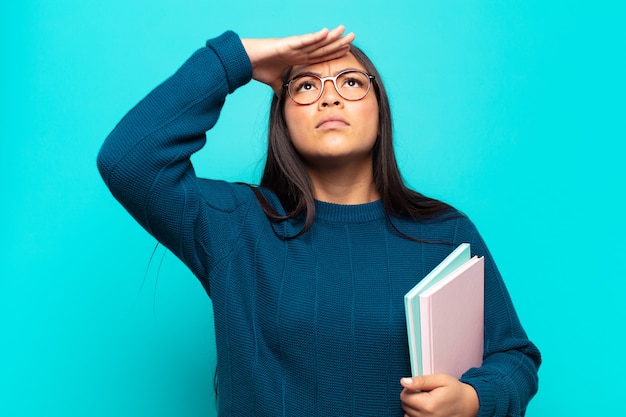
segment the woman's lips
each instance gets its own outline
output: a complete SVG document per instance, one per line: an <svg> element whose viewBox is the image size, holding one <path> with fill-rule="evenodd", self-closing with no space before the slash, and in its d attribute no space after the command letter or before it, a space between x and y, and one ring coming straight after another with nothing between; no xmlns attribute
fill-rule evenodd
<svg viewBox="0 0 626 417"><path fill-rule="evenodd" d="M339 117L333 116L323 118L317 125L316 128L321 129L330 129L343 127L350 126L346 121Z"/></svg>

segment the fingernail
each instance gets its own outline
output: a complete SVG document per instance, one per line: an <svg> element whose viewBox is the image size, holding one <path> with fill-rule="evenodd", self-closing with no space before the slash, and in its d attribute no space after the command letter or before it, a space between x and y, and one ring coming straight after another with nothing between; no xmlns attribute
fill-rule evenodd
<svg viewBox="0 0 626 417"><path fill-rule="evenodd" d="M404 377L406 378L402 378L402 382L407 385L409 385L413 383L413 379L412 378Z"/></svg>

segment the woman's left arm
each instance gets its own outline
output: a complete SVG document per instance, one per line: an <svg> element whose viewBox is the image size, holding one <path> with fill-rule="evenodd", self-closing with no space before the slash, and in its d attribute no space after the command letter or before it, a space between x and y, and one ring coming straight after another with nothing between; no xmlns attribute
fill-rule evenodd
<svg viewBox="0 0 626 417"><path fill-rule="evenodd" d="M520 322L507 289L488 249L475 227L467 218L460 227L459 241L470 242L473 255L484 256L485 268L484 352L482 366L471 369L464 373L459 380L447 375L438 374L405 379L401 383L404 388L401 397L407 416L488 417L523 416L530 401L538 390L538 370L541 363L541 356L539 351L529 339Z"/></svg>

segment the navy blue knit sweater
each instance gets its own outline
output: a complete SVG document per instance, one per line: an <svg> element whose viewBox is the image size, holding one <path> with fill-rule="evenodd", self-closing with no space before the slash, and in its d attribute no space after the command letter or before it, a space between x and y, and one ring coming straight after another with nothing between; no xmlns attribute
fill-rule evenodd
<svg viewBox="0 0 626 417"><path fill-rule="evenodd" d="M524 332L496 266L475 227L464 215L445 220L425 222L393 218L394 223L406 235L429 241L446 241L453 244L423 244L403 238L388 222L381 202L347 206L318 202L313 228L298 238L289 241L277 237L249 186L197 178L189 158L205 145L205 133L215 125L226 96L251 79L251 65L237 35L228 31L199 50L171 77L154 90L124 117L107 139L97 159L100 172L110 190L141 225L180 258L200 280L213 302L219 373L219 414L225 416L402 416L399 378L410 375L403 295L460 243L469 241L474 255L485 256L485 364L464 374L461 380L474 386L480 399L480 416L521 416L537 388L539 353ZM296 221L276 226L279 233L294 234L303 225ZM281 206L270 191L262 190L279 211Z"/></svg>

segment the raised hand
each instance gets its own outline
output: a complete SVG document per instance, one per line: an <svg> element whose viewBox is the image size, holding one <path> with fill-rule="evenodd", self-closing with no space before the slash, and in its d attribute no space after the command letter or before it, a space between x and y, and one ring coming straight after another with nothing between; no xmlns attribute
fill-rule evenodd
<svg viewBox="0 0 626 417"><path fill-rule="evenodd" d="M318 63L338 58L349 52L350 44L354 39L355 35L350 33L343 36L345 28L341 25L331 30L325 29L313 33L283 38L258 39L250 38L243 38L242 42L252 64L254 79L270 86L275 92L279 93L282 87L281 76L287 68L297 65Z"/></svg>

